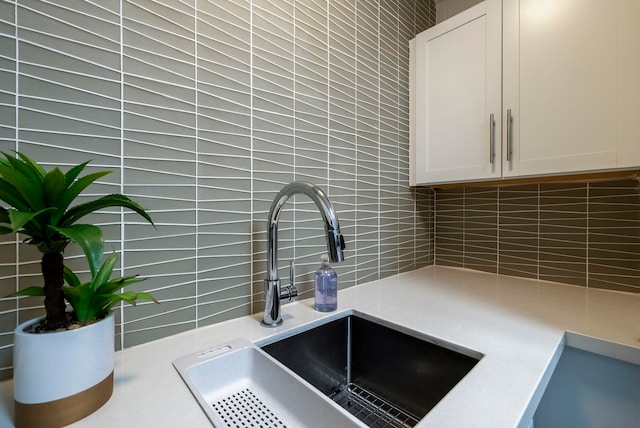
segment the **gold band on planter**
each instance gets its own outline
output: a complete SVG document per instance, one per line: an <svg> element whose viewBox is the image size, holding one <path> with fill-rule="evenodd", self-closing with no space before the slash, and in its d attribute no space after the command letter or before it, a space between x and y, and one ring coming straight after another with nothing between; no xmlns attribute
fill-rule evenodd
<svg viewBox="0 0 640 428"><path fill-rule="evenodd" d="M57 428L70 424L87 416L95 411L107 402L111 396L113 391L113 370L106 378L97 384L79 393L57 400L43 403L29 404L25 404L15 401L15 420L16 428Z"/></svg>

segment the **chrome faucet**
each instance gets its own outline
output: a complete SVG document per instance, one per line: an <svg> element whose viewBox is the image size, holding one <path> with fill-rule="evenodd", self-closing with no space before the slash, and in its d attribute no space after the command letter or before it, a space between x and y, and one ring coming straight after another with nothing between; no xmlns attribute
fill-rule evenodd
<svg viewBox="0 0 640 428"><path fill-rule="evenodd" d="M315 202L321 213L325 226L327 247L329 257L332 262L340 262L344 260L344 250L345 246L344 239L340 232L339 224L334 207L324 192L316 185L304 182L292 182L284 187L276 196L272 204L268 218L267 277L264 284L265 290L265 308L264 315L261 325L268 327L275 327L281 325L283 321L281 317L281 299L290 299L298 295L292 279L290 284L285 290L281 290L278 276L277 255L277 237L279 217L283 206L290 197L299 193L307 195Z"/></svg>

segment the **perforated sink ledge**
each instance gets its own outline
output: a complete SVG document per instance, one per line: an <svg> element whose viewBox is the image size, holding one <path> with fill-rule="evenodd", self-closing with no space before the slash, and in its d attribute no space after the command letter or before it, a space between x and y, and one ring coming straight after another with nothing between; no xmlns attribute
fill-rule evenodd
<svg viewBox="0 0 640 428"><path fill-rule="evenodd" d="M319 427L364 427L365 425L352 418L349 414L288 369L247 340L235 340L234 341L177 359L173 364L215 427L231 427L236 428L261 427L274 428Z"/></svg>

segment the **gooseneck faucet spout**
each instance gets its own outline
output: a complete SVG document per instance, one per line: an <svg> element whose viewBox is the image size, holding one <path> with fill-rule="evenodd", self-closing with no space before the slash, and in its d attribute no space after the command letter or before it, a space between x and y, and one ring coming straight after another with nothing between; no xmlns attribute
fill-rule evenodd
<svg viewBox="0 0 640 428"><path fill-rule="evenodd" d="M344 260L344 252L345 246L344 239L340 231L338 220L334 207L324 192L316 185L304 182L294 182L285 186L276 196L273 202L268 216L267 277L265 281L265 308L264 315L261 325L268 327L275 327L282 324L281 311L281 298L291 298L297 296L297 291L292 283L285 291L281 291L278 275L277 250L278 221L283 206L290 197L296 194L305 194L313 200L320 211L325 227L327 247L329 257L332 262L340 262Z"/></svg>

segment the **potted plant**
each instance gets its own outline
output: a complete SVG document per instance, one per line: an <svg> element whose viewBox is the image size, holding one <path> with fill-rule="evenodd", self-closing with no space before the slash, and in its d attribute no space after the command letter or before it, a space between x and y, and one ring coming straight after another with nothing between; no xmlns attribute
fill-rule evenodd
<svg viewBox="0 0 640 428"><path fill-rule="evenodd" d="M102 171L80 176L88 162L73 166L65 174L57 167L47 172L43 167L22 153L13 156L1 152L0 163L0 200L9 206L0 208L0 234L17 233L26 236L25 243L36 246L42 254L41 266L44 286L26 288L13 294L17 296L44 296L46 317L24 323L16 328L14 356L14 395L16 407L16 426L63 426L90 414L105 403L111 395L113 387L114 322L109 310L122 301L133 304L138 300L155 300L150 294L142 292L121 292L122 288L141 280L132 275L113 279L111 275L118 258L114 253L104 260L104 240L102 230L95 225L78 223L86 215L107 207L123 207L133 210L153 225L151 218L142 207L124 195L112 194L74 205L79 195L91 184L112 171ZM86 257L91 275L90 281L82 282L74 272L64 265L64 250L72 242L77 243ZM72 311L67 313L65 300L70 304Z"/></svg>

